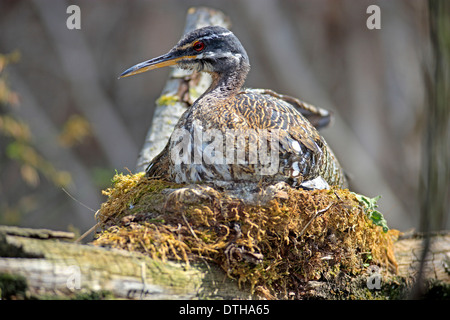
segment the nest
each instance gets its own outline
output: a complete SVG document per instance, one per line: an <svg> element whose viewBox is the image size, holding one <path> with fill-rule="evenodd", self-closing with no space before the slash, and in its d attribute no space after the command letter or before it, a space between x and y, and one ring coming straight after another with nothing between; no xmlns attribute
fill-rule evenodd
<svg viewBox="0 0 450 320"><path fill-rule="evenodd" d="M347 190L305 190L293 189L283 183L268 187L252 186L235 186L231 188L207 185L181 185L148 178L140 173L133 175L115 175L112 187L104 191L108 198L96 215L102 230L96 237L94 244L140 252L157 259L170 259L183 261L187 264L199 260L216 262L230 277L238 280L240 284L250 285L253 291L265 292L274 297L301 297L306 284L312 280L330 280L343 272L350 275L362 274L369 265L375 265L394 273L397 267L393 251L393 244L399 232L379 225L380 214L368 205L370 201Z"/></svg>

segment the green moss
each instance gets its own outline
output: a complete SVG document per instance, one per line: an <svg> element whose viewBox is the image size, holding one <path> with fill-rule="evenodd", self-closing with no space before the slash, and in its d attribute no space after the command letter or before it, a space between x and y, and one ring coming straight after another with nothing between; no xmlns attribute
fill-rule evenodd
<svg viewBox="0 0 450 320"><path fill-rule="evenodd" d="M100 290L102 291L90 291L78 293L73 297L71 297L71 300L108 300L113 298L114 296L111 291L104 290Z"/></svg>
<svg viewBox="0 0 450 320"><path fill-rule="evenodd" d="M196 91L196 87L194 86L190 86L189 89L189 95L192 101L194 101L198 99L204 91L200 91L200 93L197 89Z"/></svg>
<svg viewBox="0 0 450 320"><path fill-rule="evenodd" d="M27 290L28 286L25 277L18 275L13 275L5 273L0 273L0 295L1 299L22 299L26 298L27 294Z"/></svg>
<svg viewBox="0 0 450 320"><path fill-rule="evenodd" d="M163 95L159 97L156 102L158 105L167 106L171 106L180 101L178 96L172 95Z"/></svg>
<svg viewBox="0 0 450 320"><path fill-rule="evenodd" d="M266 297L292 297L301 298L304 293L301 289L311 280L334 280L344 273L350 276L364 274L368 265L379 265L385 270L395 270L397 266L393 252L393 242L399 233L394 230L384 231L383 226L379 226L366 214L367 208L355 195L347 190L322 190L304 191L290 188L263 205L259 205L232 197L227 192L204 185L186 186L146 178L141 174L127 176L119 175L115 177L113 187L104 192L109 198L102 206L97 215L103 229L93 244L141 252L157 259L173 259L188 263L202 258L217 263L230 277L238 280L240 284L249 284L254 292L263 292Z"/></svg>
<svg viewBox="0 0 450 320"><path fill-rule="evenodd" d="M108 222L114 224L126 215L131 215L145 212L151 210L162 211L164 197L161 193L162 190L172 187L177 187L178 185L158 180L151 180L146 178L144 172L133 175L116 174L112 180L113 186L103 191L104 195L108 196L107 202L103 203L99 211L96 216L97 219L104 223ZM154 219L149 216L148 219Z"/></svg>
<svg viewBox="0 0 450 320"><path fill-rule="evenodd" d="M435 280L431 280L428 284L427 283L428 289L426 292L423 297L424 299L433 300L450 300L450 284L442 281Z"/></svg>

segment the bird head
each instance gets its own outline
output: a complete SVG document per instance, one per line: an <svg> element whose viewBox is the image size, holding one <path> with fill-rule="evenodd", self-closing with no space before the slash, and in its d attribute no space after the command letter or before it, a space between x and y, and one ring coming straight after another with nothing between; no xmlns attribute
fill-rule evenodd
<svg viewBox="0 0 450 320"><path fill-rule="evenodd" d="M217 26L209 26L189 32L167 53L158 57L137 64L123 72L119 78L126 77L151 70L167 66L177 66L184 69L191 69L219 74L224 74L239 68L244 69L248 72L249 64L247 53L236 36L232 32L225 28Z"/></svg>

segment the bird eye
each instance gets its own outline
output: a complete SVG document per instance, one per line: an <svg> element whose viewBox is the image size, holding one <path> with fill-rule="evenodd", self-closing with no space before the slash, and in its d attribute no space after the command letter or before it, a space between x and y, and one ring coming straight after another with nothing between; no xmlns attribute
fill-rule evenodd
<svg viewBox="0 0 450 320"><path fill-rule="evenodd" d="M193 45L194 50L198 52L202 51L204 49L205 45L204 43L200 41L196 41Z"/></svg>

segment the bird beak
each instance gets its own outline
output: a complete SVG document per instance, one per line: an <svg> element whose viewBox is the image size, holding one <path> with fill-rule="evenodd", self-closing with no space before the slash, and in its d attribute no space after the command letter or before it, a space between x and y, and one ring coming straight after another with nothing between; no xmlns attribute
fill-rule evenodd
<svg viewBox="0 0 450 320"><path fill-rule="evenodd" d="M163 55L147 61L139 63L133 66L122 73L119 77L119 79L122 78L141 73L151 70L163 67L175 65L181 60L190 59L197 57L195 56L190 56L174 57L172 53L168 53Z"/></svg>

